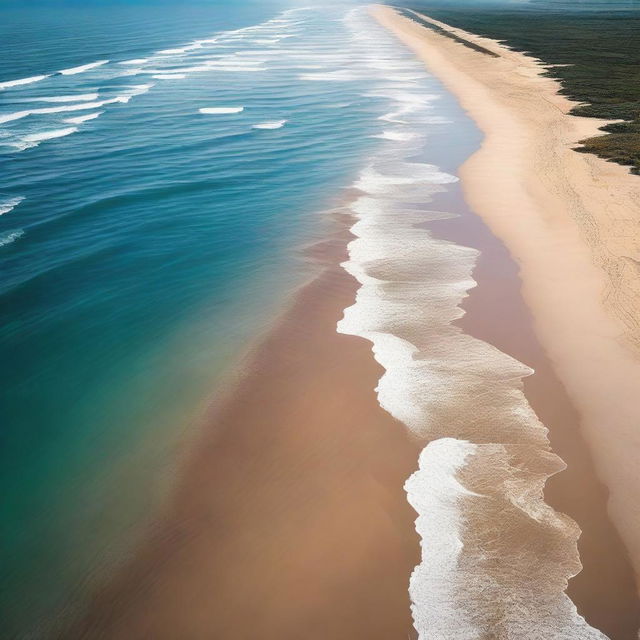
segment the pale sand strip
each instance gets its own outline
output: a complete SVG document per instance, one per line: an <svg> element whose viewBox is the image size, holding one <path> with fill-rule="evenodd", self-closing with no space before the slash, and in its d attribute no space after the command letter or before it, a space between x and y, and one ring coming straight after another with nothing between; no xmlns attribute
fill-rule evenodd
<svg viewBox="0 0 640 640"><path fill-rule="evenodd" d="M410 47L456 96L486 136L480 149L460 170L466 195L471 206L505 243L520 266L524 297L533 314L536 332L582 418L581 424L601 478L610 490L609 511L631 555L637 577L640 572L640 258L640 178L629 175L626 168L571 150L579 140L594 134L603 121L566 115L575 103L557 94L560 86L555 80L540 76L545 66L532 58L500 46L497 42L433 22L500 55L499 59L475 51L423 27L385 6L372 7L373 15Z"/></svg>

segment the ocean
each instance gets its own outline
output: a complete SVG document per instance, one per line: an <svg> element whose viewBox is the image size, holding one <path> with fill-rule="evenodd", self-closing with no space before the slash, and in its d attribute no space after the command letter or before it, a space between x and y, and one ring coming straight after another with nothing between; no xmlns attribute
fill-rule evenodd
<svg viewBox="0 0 640 640"><path fill-rule="evenodd" d="M304 248L325 237L337 200L358 191L349 209L356 220L346 268L362 286L337 330L368 338L386 372L377 389L381 405L428 445L406 491L420 517L416 527L423 540L423 562L408 580L419 637L475 637L493 620L495 598L514 603L504 614L505 626L520 624L522 601L532 606L525 623L547 637L598 638L563 594L563 581L576 570L575 525L546 508L539 493L545 478L562 465L547 449L545 433L521 392L529 368L451 326L469 289L477 251L432 237L425 224L457 214L445 207L460 195L455 170L479 143L480 135L453 99L410 53L354 2L328 3L319 9L292 2L133 3L101 2L86 4L48 2L31 6L5 5L0 11L0 291L3 415L0 469L4 506L0 608L7 637L46 637L53 619L79 608L94 584L122 562L170 488L181 448L197 425L198 417L252 344L278 317L292 292L315 273L304 257ZM491 526L507 513L535 543L540 534L560 551L546 563L527 555L518 578L487 573L482 535L491 541L493 558L511 565L520 559ZM540 600L532 602L526 573L535 559ZM489 509L477 485L486 486L488 469L495 469ZM484 412L473 412L479 395L485 396ZM454 572L461 557L469 572Z"/></svg>
<svg viewBox="0 0 640 640"><path fill-rule="evenodd" d="M37 621L66 606L92 577L117 562L171 482L176 453L223 376L280 311L288 293L312 275L301 248L323 236L326 209L359 168L363 154L376 147L381 98L364 98L367 80L350 71L351 51L327 45L337 30L346 45L351 35L342 21L346 8L327 15L295 10L295 3L50 3L2 6L0 24L0 265L2 425L1 467L3 502L1 607L4 630L19 637Z"/></svg>

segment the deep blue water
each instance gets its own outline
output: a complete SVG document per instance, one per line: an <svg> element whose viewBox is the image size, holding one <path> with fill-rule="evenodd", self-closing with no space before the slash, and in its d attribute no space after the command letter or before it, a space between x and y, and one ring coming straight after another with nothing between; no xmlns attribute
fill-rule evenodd
<svg viewBox="0 0 640 640"><path fill-rule="evenodd" d="M0 11L0 383L2 391L0 478L3 487L0 608L6 637L24 637L61 607L74 601L93 577L117 562L170 484L176 450L216 388L216 383L259 332L269 325L291 291L312 273L299 249L323 235L327 214L341 188L350 185L369 149L375 148L389 97L368 95L372 77L353 72L353 35L343 18L351 3L323 11L286 12L296 3L259 1L238 3L126 2L3 4ZM201 114L200 109L229 110Z"/></svg>

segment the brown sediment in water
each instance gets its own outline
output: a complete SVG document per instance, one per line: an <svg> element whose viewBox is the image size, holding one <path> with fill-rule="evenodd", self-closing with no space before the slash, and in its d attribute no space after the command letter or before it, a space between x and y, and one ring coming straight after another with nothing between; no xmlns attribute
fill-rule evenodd
<svg viewBox="0 0 640 640"><path fill-rule="evenodd" d="M188 456L173 500L129 565L98 593L84 620L61 635L65 638L141 638L300 639L334 640L412 638L413 632L407 586L410 573L419 560L419 541L413 525L416 514L407 503L402 484L415 468L420 446L378 404L374 390L382 371L372 357L370 344L362 339L336 333L336 323L354 299L358 284L340 268L349 236L345 230L332 241L317 245L310 253L323 264L323 272L296 295L293 305L252 355L244 378L210 410Z"/></svg>

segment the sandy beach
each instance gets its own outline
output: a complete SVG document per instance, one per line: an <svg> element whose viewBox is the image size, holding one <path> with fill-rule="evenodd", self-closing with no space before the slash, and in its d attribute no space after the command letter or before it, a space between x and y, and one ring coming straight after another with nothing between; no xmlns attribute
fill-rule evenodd
<svg viewBox="0 0 640 640"><path fill-rule="evenodd" d="M559 83L541 75L543 64L491 41L433 21L437 25L496 54L488 56L425 28L387 8L378 5L372 13L420 56L427 66L452 91L486 136L481 148L460 170L467 201L506 245L519 266L524 298L534 318L534 329L580 417L580 426L600 478L609 491L609 511L631 557L636 573L640 575L640 478L638 470L640 408L636 400L640 391L640 302L639 253L637 226L640 221L640 181L623 167L572 150L578 141L596 133L603 121L566 115L574 103L559 94Z"/></svg>

